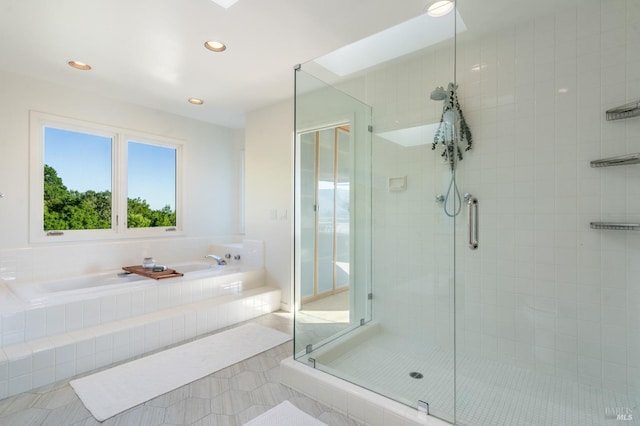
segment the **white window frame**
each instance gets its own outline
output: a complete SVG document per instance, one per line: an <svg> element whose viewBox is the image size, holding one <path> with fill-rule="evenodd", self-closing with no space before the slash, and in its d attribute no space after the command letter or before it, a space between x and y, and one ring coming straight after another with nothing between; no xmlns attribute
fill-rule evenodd
<svg viewBox="0 0 640 426"><path fill-rule="evenodd" d="M182 202L183 186L183 169L182 165L184 141L121 128L58 116L30 110L30 190L29 194L30 204L29 212L30 242L36 243L47 242L89 241L93 240L162 237L178 236L183 235L183 227L184 207ZM112 172L112 227L107 229L44 231L44 127L57 128L76 132L92 134L112 138L111 168ZM172 148L176 150L176 226L167 227L127 228L127 189L128 185L127 172L128 165L127 156L128 141Z"/></svg>

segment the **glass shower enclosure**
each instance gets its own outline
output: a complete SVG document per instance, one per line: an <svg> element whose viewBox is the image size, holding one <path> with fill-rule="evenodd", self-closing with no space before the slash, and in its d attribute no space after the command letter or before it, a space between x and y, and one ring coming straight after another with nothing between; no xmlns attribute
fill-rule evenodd
<svg viewBox="0 0 640 426"><path fill-rule="evenodd" d="M589 425L634 424L640 416L640 238L632 225L640 222L640 165L600 160L640 153L640 118L635 113L615 114L615 108L640 102L640 7L635 0L580 0L560 6L552 2L481 2L459 0L454 11L438 19L416 10L416 17L374 37L374 42L400 35L386 58L358 43L299 66L295 72L295 352L295 360L415 408L428 406L431 415L460 425ZM459 102L460 112L451 111L453 94ZM443 138L443 129L454 135Z"/></svg>
<svg viewBox="0 0 640 426"><path fill-rule="evenodd" d="M330 71L332 58L303 64L296 71L296 154L295 275L296 281L295 358L309 365L414 407L420 402L429 404L431 413L447 420L454 421L454 274L453 261L455 218L440 217L442 207L423 195L451 182L452 171L449 163L442 161L440 147L435 155L430 146L442 114L443 100L427 101L432 90L455 80L453 54L454 15L438 20L422 15L404 25L403 31L413 31L432 22L437 24L438 31L434 40L441 48L438 60L430 64L423 58L414 58L426 72L398 75L389 64L355 72L358 77L345 79ZM385 103L397 97L397 84L405 96L414 90L425 93L425 100L418 110L411 111L416 102L391 105L379 109L371 106L370 99ZM461 201L453 192L446 203L449 209L459 210Z"/></svg>

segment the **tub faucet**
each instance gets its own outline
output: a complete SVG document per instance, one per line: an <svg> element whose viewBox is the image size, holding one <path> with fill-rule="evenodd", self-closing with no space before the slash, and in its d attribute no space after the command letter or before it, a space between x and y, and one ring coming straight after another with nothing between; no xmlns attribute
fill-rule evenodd
<svg viewBox="0 0 640 426"><path fill-rule="evenodd" d="M211 258L215 260L216 260L218 265L226 265L226 261L220 256L213 254L209 254L204 257L206 258Z"/></svg>

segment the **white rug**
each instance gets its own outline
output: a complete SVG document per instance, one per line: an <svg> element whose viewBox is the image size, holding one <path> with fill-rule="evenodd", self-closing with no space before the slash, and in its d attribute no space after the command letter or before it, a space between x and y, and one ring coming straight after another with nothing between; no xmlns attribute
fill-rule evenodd
<svg viewBox="0 0 640 426"><path fill-rule="evenodd" d="M69 383L87 408L98 421L103 421L121 412L250 357L290 340L291 336L273 329L255 324L247 324L232 329L102 371Z"/></svg>
<svg viewBox="0 0 640 426"><path fill-rule="evenodd" d="M275 407L253 419L243 426L281 426L285 425L290 426L325 426L327 425L306 413L300 410L288 401L284 401Z"/></svg>

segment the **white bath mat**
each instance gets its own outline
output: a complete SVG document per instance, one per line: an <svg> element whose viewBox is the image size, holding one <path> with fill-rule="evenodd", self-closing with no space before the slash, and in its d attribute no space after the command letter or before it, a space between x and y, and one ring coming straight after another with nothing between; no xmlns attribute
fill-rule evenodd
<svg viewBox="0 0 640 426"><path fill-rule="evenodd" d="M281 426L285 425L290 426L326 426L326 424L300 410L288 401L284 401L275 407L247 422L244 426Z"/></svg>
<svg viewBox="0 0 640 426"><path fill-rule="evenodd" d="M121 412L250 357L290 340L292 336L257 324L247 324L223 332L105 370L69 383L87 408L98 421L103 421Z"/></svg>

